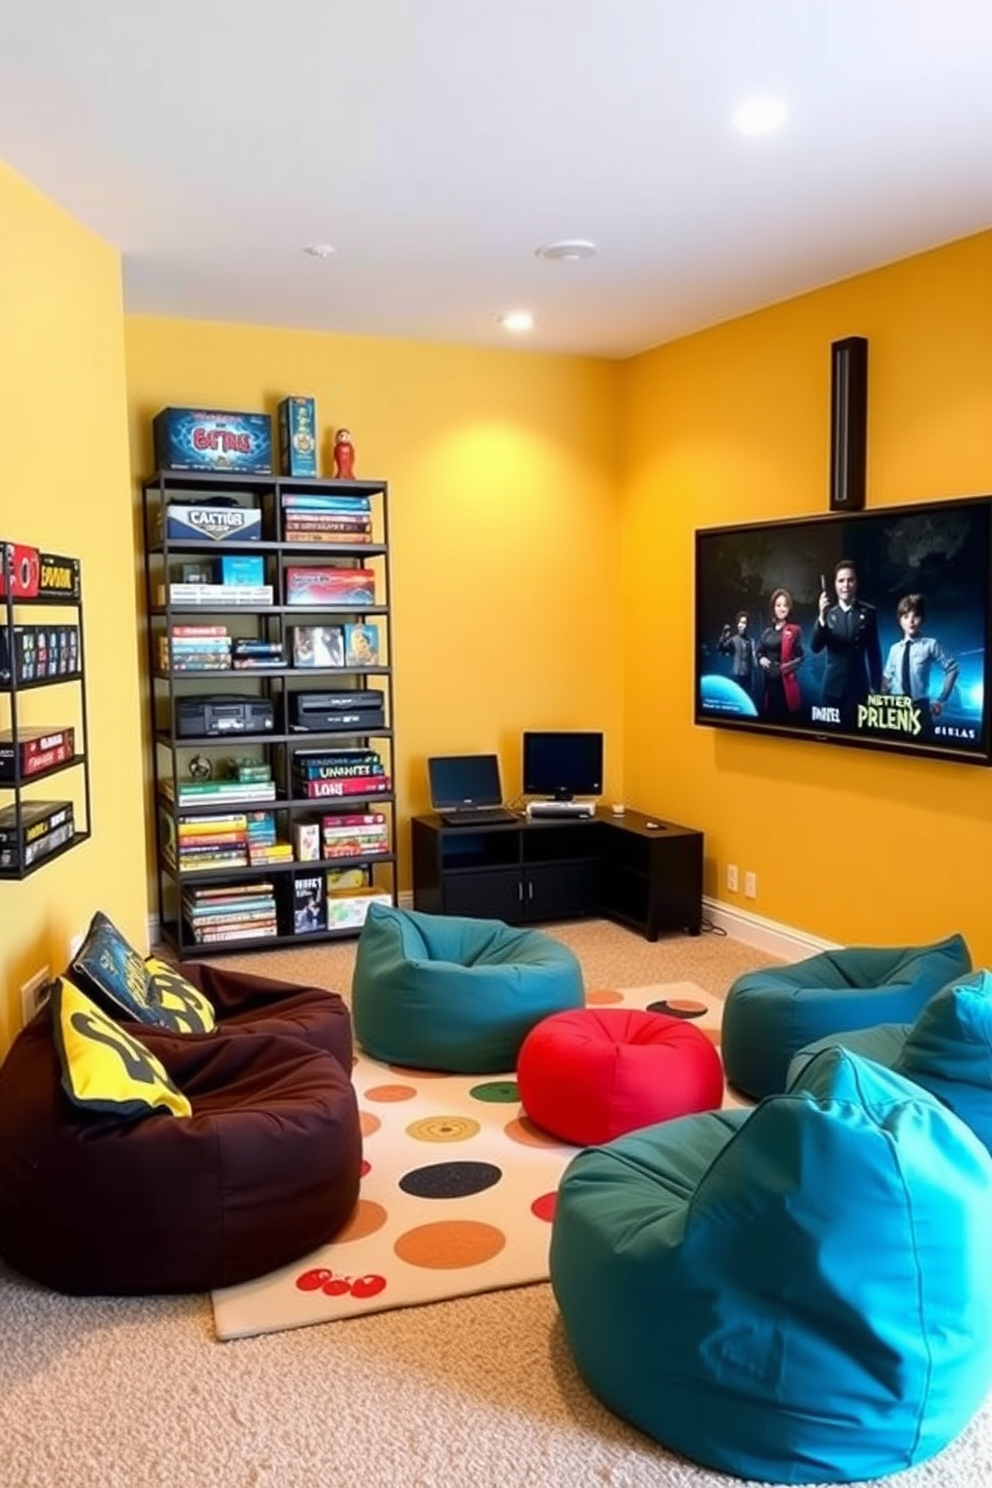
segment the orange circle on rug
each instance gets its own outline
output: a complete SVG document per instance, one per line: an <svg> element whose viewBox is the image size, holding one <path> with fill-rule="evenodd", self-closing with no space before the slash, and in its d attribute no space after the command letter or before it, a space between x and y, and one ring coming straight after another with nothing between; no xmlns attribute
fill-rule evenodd
<svg viewBox="0 0 992 1488"><path fill-rule="evenodd" d="M610 1005L622 1001L624 995L619 991L608 989L597 989L586 993L586 1005Z"/></svg>
<svg viewBox="0 0 992 1488"><path fill-rule="evenodd" d="M382 1122L380 1118L368 1112L359 1110L359 1124L362 1135L366 1137L370 1136L380 1129Z"/></svg>
<svg viewBox="0 0 992 1488"><path fill-rule="evenodd" d="M380 1230L388 1221L388 1214L384 1206L374 1201L359 1199L356 1207L346 1225L332 1237L335 1244L362 1239Z"/></svg>
<svg viewBox="0 0 992 1488"><path fill-rule="evenodd" d="M417 1095L416 1087L398 1084L386 1084L366 1089L363 1093L365 1099L385 1103L394 1103L412 1099Z"/></svg>
<svg viewBox="0 0 992 1488"><path fill-rule="evenodd" d="M455 1116L439 1115L418 1120L406 1128L407 1134L413 1139L428 1142L443 1142L464 1141L479 1134L481 1124L474 1119Z"/></svg>
<svg viewBox="0 0 992 1488"><path fill-rule="evenodd" d="M429 1269L456 1269L484 1264L498 1254L506 1246L506 1234L493 1226L475 1221L446 1221L420 1226L408 1231L398 1237L393 1248L398 1258L413 1266Z"/></svg>
<svg viewBox="0 0 992 1488"><path fill-rule="evenodd" d="M512 1121L504 1128L505 1135L511 1140L521 1145L532 1147L561 1146L561 1140L551 1135L537 1126L525 1115Z"/></svg>

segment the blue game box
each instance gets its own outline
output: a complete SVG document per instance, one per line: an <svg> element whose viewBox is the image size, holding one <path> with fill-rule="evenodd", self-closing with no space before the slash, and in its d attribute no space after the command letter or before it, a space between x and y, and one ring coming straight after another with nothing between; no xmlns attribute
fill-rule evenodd
<svg viewBox="0 0 992 1488"><path fill-rule="evenodd" d="M158 469L263 474L272 474L272 420L268 414L208 410L199 410L169 407L160 411L153 420L154 460Z"/></svg>

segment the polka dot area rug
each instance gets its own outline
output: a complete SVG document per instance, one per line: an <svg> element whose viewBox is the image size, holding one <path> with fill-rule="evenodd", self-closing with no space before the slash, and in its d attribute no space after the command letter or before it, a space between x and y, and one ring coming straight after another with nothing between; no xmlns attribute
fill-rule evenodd
<svg viewBox="0 0 992 1488"><path fill-rule="evenodd" d="M447 1075L380 1064L359 1053L353 1071L365 1143L360 1200L348 1224L329 1244L300 1261L252 1281L214 1292L213 1305L218 1338L228 1340L547 1280L549 1242L558 1182L577 1148L561 1142L534 1125L524 1113L513 1073L494 1076ZM690 1020L718 1046L722 1002L690 982L591 992L587 1005L646 1009ZM723 1104L742 1104L731 1092Z"/></svg>

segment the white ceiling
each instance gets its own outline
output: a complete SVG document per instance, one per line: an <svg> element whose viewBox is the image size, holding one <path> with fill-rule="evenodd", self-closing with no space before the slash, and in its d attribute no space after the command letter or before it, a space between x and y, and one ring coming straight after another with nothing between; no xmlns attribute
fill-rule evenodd
<svg viewBox="0 0 992 1488"><path fill-rule="evenodd" d="M538 317L528 348L617 357L992 225L992 0L155 0L0 0L0 157L122 251L128 311L483 345L506 344L497 314L524 305ZM780 132L756 140L735 133L730 116L750 96L771 93L787 100L790 120ZM593 239L597 258L564 266L537 259L537 246L568 236ZM302 252L319 241L337 250L323 262Z"/></svg>

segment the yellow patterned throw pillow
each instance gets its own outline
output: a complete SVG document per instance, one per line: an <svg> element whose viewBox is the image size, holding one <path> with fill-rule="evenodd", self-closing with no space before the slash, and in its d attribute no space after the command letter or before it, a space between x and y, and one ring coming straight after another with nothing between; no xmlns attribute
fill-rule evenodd
<svg viewBox="0 0 992 1488"><path fill-rule="evenodd" d="M157 1023L177 1033L204 1033L214 1031L215 1019L212 1003L170 964L150 956L144 962L148 1003L155 1009Z"/></svg>
<svg viewBox="0 0 992 1488"><path fill-rule="evenodd" d="M161 1110L183 1118L191 1116L191 1104L171 1080L162 1064L148 1049L102 1012L83 992L63 977L52 984L51 998L53 1026L61 1064L63 1087L72 1102L89 1110L115 1115L124 1120L133 1120Z"/></svg>

